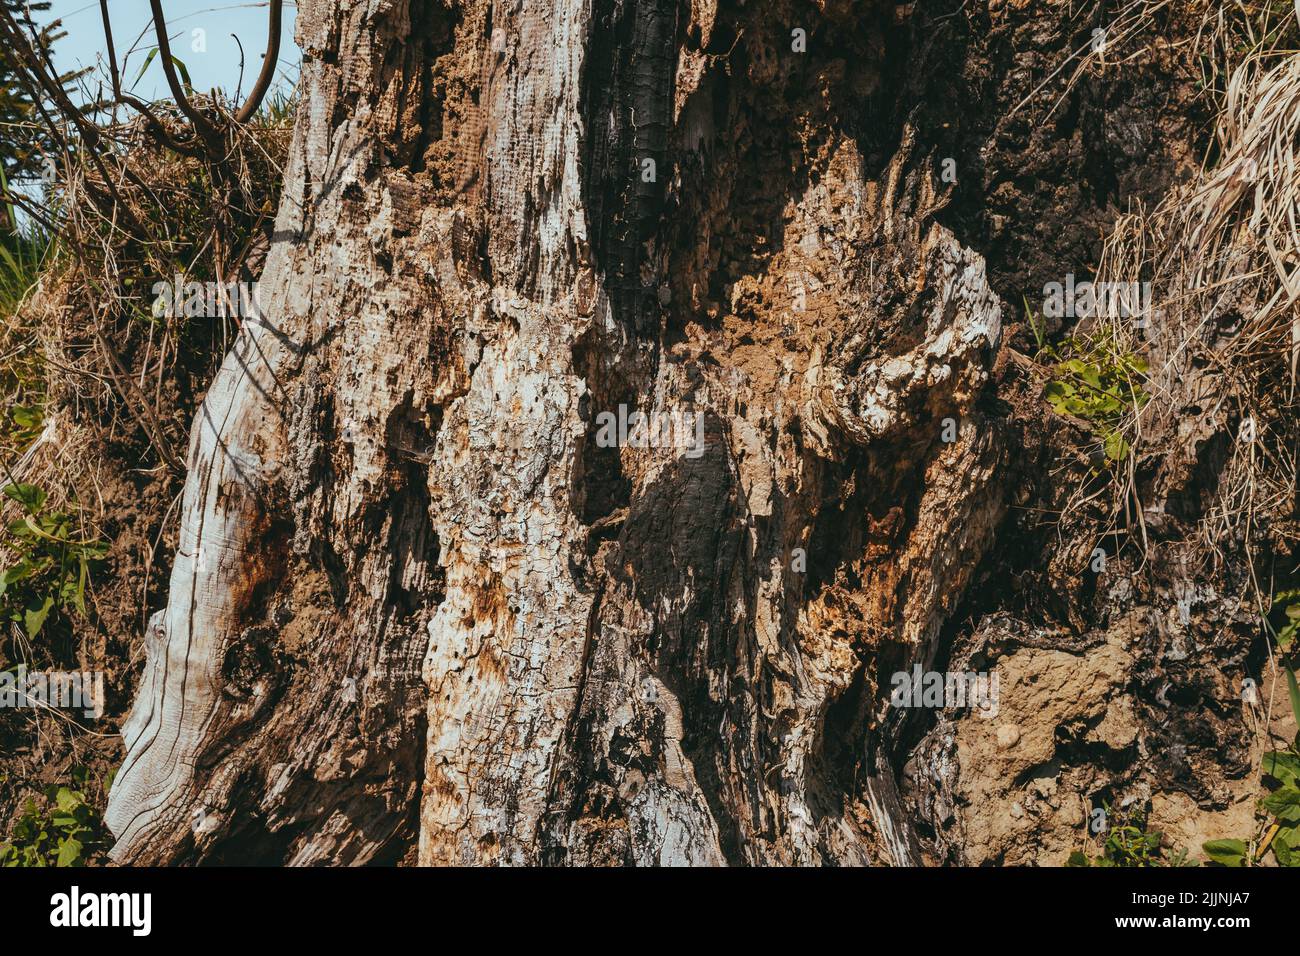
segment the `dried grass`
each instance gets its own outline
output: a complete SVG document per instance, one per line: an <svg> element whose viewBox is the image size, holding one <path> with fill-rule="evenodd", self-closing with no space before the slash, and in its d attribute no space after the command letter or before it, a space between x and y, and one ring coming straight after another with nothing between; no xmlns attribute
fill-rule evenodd
<svg viewBox="0 0 1300 956"><path fill-rule="evenodd" d="M1200 529L1209 553L1222 558L1225 545L1252 546L1265 517L1273 548L1291 549L1298 540L1293 518L1296 484L1296 377L1300 346L1300 230L1296 229L1300 189L1296 153L1300 122L1300 54L1251 53L1232 73L1218 131L1219 160L1192 184L1174 190L1154 211L1138 210L1119 219L1108 238L1098 272L1099 281L1152 281L1156 297L1149 327L1109 318L1106 332L1125 347L1145 351L1152 360L1147 387L1155 399L1130 418L1130 442L1140 454L1168 452L1152 443L1179 442L1189 463L1195 459L1198 443L1231 426L1237 434L1218 485L1218 497ZM1124 494L1135 495L1131 472Z"/></svg>
<svg viewBox="0 0 1300 956"><path fill-rule="evenodd" d="M49 493L49 505L79 514L84 538L113 538L125 507L151 512L142 523L155 528L153 548L161 536L194 409L236 331L236 319L154 315L152 286L180 274L188 281L254 281L260 273L291 131L291 108L279 100L237 133L221 167L162 149L146 135L141 121L105 124L105 146L93 160L85 153L67 169L38 215L48 215L56 237L39 279L0 333L1 374L23 360L22 374L0 375L0 397L6 407L38 397L44 423L34 441L6 441L13 429L0 433L5 480L33 483ZM152 548L146 554L114 555L115 567L134 570L143 579L112 583L112 609L92 594L96 617L141 626L148 609ZM161 494L136 502L128 489L156 484ZM15 518L12 504L0 503L0 519ZM0 543L0 568L8 560Z"/></svg>

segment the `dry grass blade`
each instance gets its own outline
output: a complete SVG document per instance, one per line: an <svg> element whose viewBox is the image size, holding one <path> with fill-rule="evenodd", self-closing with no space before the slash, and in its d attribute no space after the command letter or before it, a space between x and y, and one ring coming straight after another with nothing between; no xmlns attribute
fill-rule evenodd
<svg viewBox="0 0 1300 956"><path fill-rule="evenodd" d="M1165 449L1144 446L1148 435L1177 442L1184 474L1171 466L1148 482L1149 496L1161 497L1199 467L1217 434L1235 435L1221 452L1227 457L1202 529L1209 553L1221 556L1225 547L1252 549L1264 537L1284 552L1300 540L1295 518L1297 415L1295 386L1300 346L1300 169L1296 154L1300 125L1300 54L1254 51L1229 73L1217 135L1218 159L1191 184L1175 190L1153 211L1138 210L1120 219L1108 238L1097 278L1101 281L1151 281L1156 295L1152 314L1145 323L1114 322L1108 333L1151 357L1148 387L1155 399L1131 417L1129 438L1139 457ZM1137 493L1131 481L1118 493L1126 498Z"/></svg>

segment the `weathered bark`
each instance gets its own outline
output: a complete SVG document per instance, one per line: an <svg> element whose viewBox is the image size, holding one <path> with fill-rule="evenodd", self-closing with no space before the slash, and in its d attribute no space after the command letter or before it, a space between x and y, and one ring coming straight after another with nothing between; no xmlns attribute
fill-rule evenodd
<svg viewBox="0 0 1300 956"><path fill-rule="evenodd" d="M303 99L273 248L262 283L264 321L245 324L196 420L169 603L149 638L149 658L107 815L118 861L358 863L399 859L417 842L420 863L917 863L922 844L896 774L916 736L888 705L888 673L932 663L1010 504L1008 424L988 403L1003 311L979 257L934 218L948 201L932 155L905 121L884 135L862 133L855 102L878 90L892 3L739 11L702 3L565 0L556 4L313 0L299 9ZM600 446L597 417L623 404L636 411L703 415L705 448ZM835 47L833 60L791 51L793 26ZM945 781L940 760L919 776Z"/></svg>

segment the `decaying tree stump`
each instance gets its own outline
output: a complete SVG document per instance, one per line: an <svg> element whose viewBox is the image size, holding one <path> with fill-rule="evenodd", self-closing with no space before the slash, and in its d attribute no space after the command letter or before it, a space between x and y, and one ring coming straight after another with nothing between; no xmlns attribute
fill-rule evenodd
<svg viewBox="0 0 1300 956"><path fill-rule="evenodd" d="M421 864L915 863L922 842L900 786L905 727L888 702L888 674L932 663L1012 500L1007 424L987 407L1004 321L981 257L935 220L951 189L908 123L879 138L863 134L853 104L878 88L892 3L720 9L714 3L303 1L297 35L305 53L298 122L272 249L261 285L263 320L246 323L195 421L170 598L148 637L149 656L107 815L119 862L371 863L400 860L415 845ZM598 443L597 416L626 411L702 422L703 451L678 441ZM833 61L791 48L794 27L837 47Z"/></svg>

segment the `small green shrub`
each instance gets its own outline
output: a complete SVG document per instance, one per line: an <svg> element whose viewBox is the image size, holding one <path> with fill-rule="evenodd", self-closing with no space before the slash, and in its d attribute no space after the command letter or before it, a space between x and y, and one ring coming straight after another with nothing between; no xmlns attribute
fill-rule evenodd
<svg viewBox="0 0 1300 956"><path fill-rule="evenodd" d="M1277 593L1274 598L1273 611L1275 615L1281 614L1282 627L1275 629L1277 643L1284 653L1291 651L1297 631L1300 627L1300 590L1288 590ZM1300 723L1300 712L1296 720Z"/></svg>
<svg viewBox="0 0 1300 956"><path fill-rule="evenodd" d="M1114 814L1109 804L1104 804L1106 819L1113 822L1108 828L1100 857L1090 857L1079 849L1070 854L1067 865L1073 867L1167 867L1196 866L1195 861L1190 861L1185 850L1181 850L1166 858L1162 844L1163 834L1159 831L1148 831L1145 811L1137 807L1123 813Z"/></svg>
<svg viewBox="0 0 1300 956"><path fill-rule="evenodd" d="M11 442L19 449L25 449L36 441L44 427L44 419L40 408L30 405L17 405L10 408L9 415L11 423L8 436Z"/></svg>
<svg viewBox="0 0 1300 956"><path fill-rule="evenodd" d="M1257 865L1271 851L1278 866L1300 867L1300 733L1289 750L1265 752L1262 763L1263 780L1272 789L1259 803L1260 818L1264 821L1253 845L1239 839L1214 840L1203 844L1203 850L1213 863L1230 867ZM1300 626L1300 589L1276 592L1270 614L1264 623L1276 639L1279 650L1279 662L1286 680L1289 699L1296 724L1300 727L1300 688L1295 671L1297 646L1295 639Z"/></svg>
<svg viewBox="0 0 1300 956"><path fill-rule="evenodd" d="M9 484L2 489L3 494L22 505L27 514L8 524L3 544L18 559L0 571L0 620L10 621L23 627L29 639L34 639L46 625L52 613L67 613L70 609L86 616L85 593L92 567L107 555L107 542L73 538L74 518L61 509L47 507L47 492L31 484Z"/></svg>
<svg viewBox="0 0 1300 956"><path fill-rule="evenodd" d="M1278 787L1260 802L1262 807L1274 816L1273 825L1276 829L1269 844L1279 865L1287 867L1300 867L1300 753L1277 751L1265 754L1263 765L1265 776Z"/></svg>
<svg viewBox="0 0 1300 956"><path fill-rule="evenodd" d="M1044 397L1058 414L1068 414L1088 422L1100 441L1107 461L1114 466L1127 460L1131 450L1124 433L1130 418L1143 408L1151 397L1144 388L1148 366L1144 359L1119 347L1108 337L1100 336L1089 341L1073 338L1068 339L1058 348L1045 347L1041 353L1054 361L1054 377L1046 386Z"/></svg>
<svg viewBox="0 0 1300 956"><path fill-rule="evenodd" d="M1277 864L1284 867L1300 867L1300 753L1292 750L1265 753L1263 761L1264 779L1276 788L1260 801L1260 808L1272 817L1257 850L1240 839L1225 839L1206 842L1202 848L1212 863L1228 867L1258 865L1270 850Z"/></svg>
<svg viewBox="0 0 1300 956"><path fill-rule="evenodd" d="M33 316L22 314L20 307L51 259L51 242L33 229L22 235L6 234L0 229L0 405L5 409L0 414L0 454L10 460L23 453L40 434L43 416L41 408L46 400L45 365Z"/></svg>
<svg viewBox="0 0 1300 956"><path fill-rule="evenodd" d="M72 786L51 785L45 789L45 804L40 807L34 799L28 799L7 843L0 843L0 867L72 867L85 865L91 855L105 844L105 832L99 811L88 802L85 793L87 774L85 769L78 767L72 772ZM104 788L111 784L111 775Z"/></svg>

